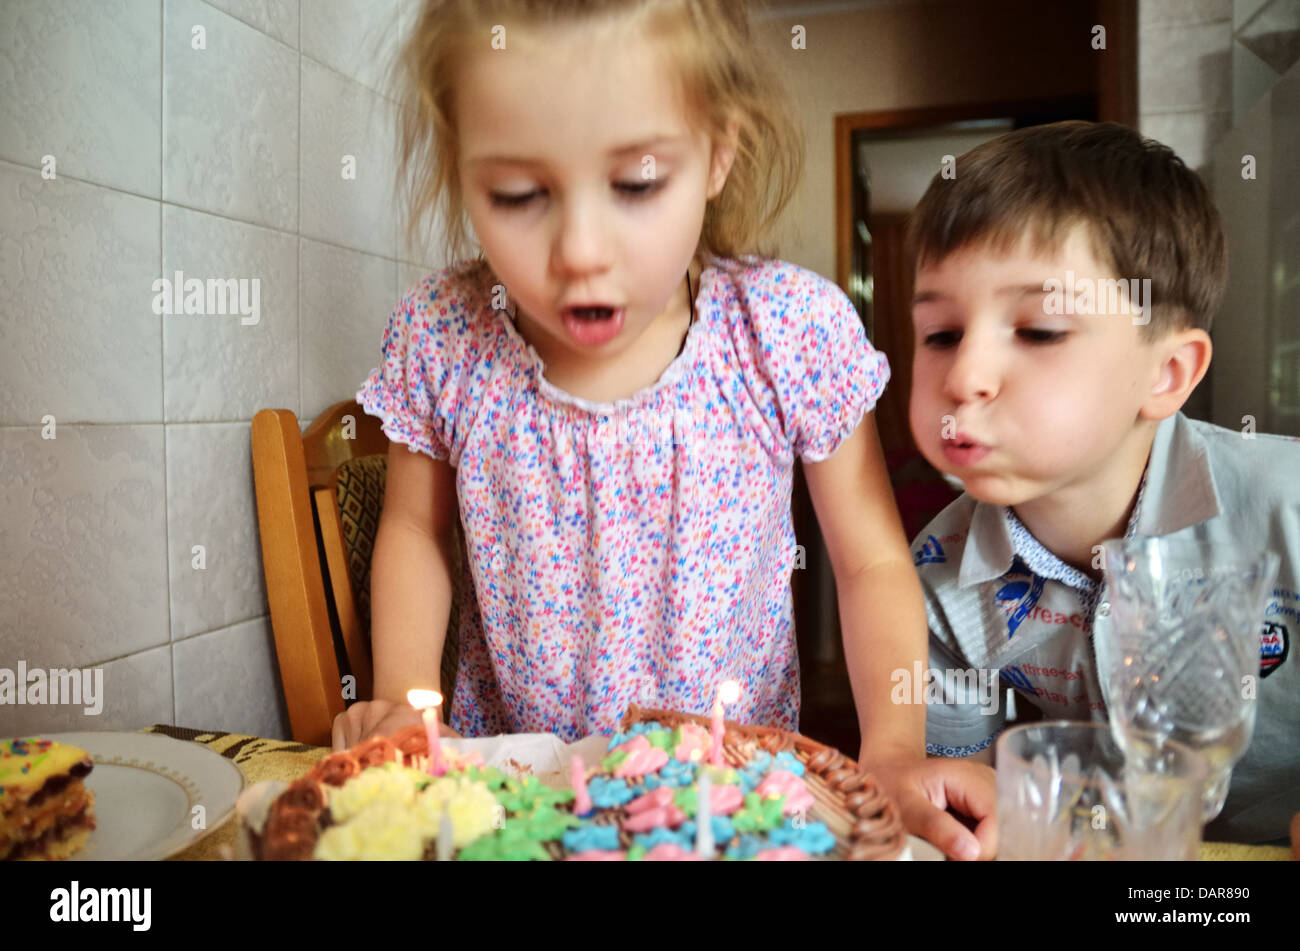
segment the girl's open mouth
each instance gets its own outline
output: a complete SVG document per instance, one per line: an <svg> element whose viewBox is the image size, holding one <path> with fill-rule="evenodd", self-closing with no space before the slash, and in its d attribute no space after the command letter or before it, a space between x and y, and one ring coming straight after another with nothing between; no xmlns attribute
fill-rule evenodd
<svg viewBox="0 0 1300 951"><path fill-rule="evenodd" d="M622 329L625 308L609 306L567 307L563 312L563 319L566 330L575 341L586 346L599 346L613 339Z"/></svg>

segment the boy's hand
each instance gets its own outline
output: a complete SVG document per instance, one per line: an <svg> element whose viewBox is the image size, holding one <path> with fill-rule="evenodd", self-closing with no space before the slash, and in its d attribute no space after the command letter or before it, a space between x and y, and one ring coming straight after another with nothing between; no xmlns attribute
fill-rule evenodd
<svg viewBox="0 0 1300 951"><path fill-rule="evenodd" d="M906 830L937 846L950 860L993 859L997 849L995 772L990 766L958 759L930 758L874 763L865 767L897 804ZM973 833L963 824L963 820L948 813L949 808L974 824Z"/></svg>
<svg viewBox="0 0 1300 951"><path fill-rule="evenodd" d="M421 713L408 704L378 699L368 702L357 702L335 718L332 730L333 751L348 749L360 742L373 736L388 736L406 726L423 722ZM439 723L439 733L441 737L460 737L444 723Z"/></svg>

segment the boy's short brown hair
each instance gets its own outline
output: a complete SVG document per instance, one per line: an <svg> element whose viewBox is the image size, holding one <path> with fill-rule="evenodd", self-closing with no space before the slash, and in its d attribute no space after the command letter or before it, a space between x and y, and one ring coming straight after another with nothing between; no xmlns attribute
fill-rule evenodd
<svg viewBox="0 0 1300 951"><path fill-rule="evenodd" d="M1052 252L1080 222L1085 225L1099 262L1112 266L1115 278L1150 279L1150 323L1141 328L1148 337L1194 326L1208 331L1222 301L1227 272L1227 252L1219 216L1200 177L1168 148L1120 124L1067 121L1020 129L980 145L957 158L954 178L935 177L909 220L908 245L918 267L936 263L958 249L979 242L1009 248L1028 232L1035 247Z"/></svg>

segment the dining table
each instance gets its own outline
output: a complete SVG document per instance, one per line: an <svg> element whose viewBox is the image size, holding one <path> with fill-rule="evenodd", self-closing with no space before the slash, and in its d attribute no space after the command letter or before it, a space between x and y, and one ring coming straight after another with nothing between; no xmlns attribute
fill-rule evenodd
<svg viewBox="0 0 1300 951"><path fill-rule="evenodd" d="M175 739L199 744L233 763L243 775L246 786L265 780L292 781L302 777L318 762L331 752L331 748L247 734L193 729L164 724L155 724L138 732L161 734ZM168 858L173 861L234 860L240 853L238 841L238 817L232 814L227 820L194 843ZM1205 842L1200 845L1199 858L1203 861L1285 861L1291 859L1291 851L1284 847L1233 843ZM909 846L912 857L919 860L942 860L941 854L927 843L911 836Z"/></svg>

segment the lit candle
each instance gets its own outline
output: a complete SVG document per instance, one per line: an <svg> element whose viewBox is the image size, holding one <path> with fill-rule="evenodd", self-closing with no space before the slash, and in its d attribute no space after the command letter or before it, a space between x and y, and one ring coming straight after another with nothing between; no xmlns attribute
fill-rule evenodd
<svg viewBox="0 0 1300 951"><path fill-rule="evenodd" d="M442 703L442 695L435 691L412 689L407 694L408 702L412 707L421 710L429 749L429 763L427 771L429 775L442 776L447 770L442 761L440 749L438 706Z"/></svg>
<svg viewBox="0 0 1300 951"><path fill-rule="evenodd" d="M712 717L712 745L710 759L710 764L716 767L720 767L724 765L722 753L724 729L724 704L734 703L739 698L740 686L736 681L727 680L719 686Z"/></svg>
<svg viewBox="0 0 1300 951"><path fill-rule="evenodd" d="M575 754L571 760L571 777L575 796L574 813L580 817L586 817L594 811L594 806L587 790L585 775L585 765L580 755Z"/></svg>
<svg viewBox="0 0 1300 951"><path fill-rule="evenodd" d="M704 858L713 858L714 850L714 843L711 824L712 815L711 802L711 781L707 774L701 777L697 787L697 810L696 821L697 825L696 848L696 854Z"/></svg>
<svg viewBox="0 0 1300 951"><path fill-rule="evenodd" d="M438 861L451 861L454 844L454 828L450 815L444 811L439 822L439 830L437 843L436 856Z"/></svg>

